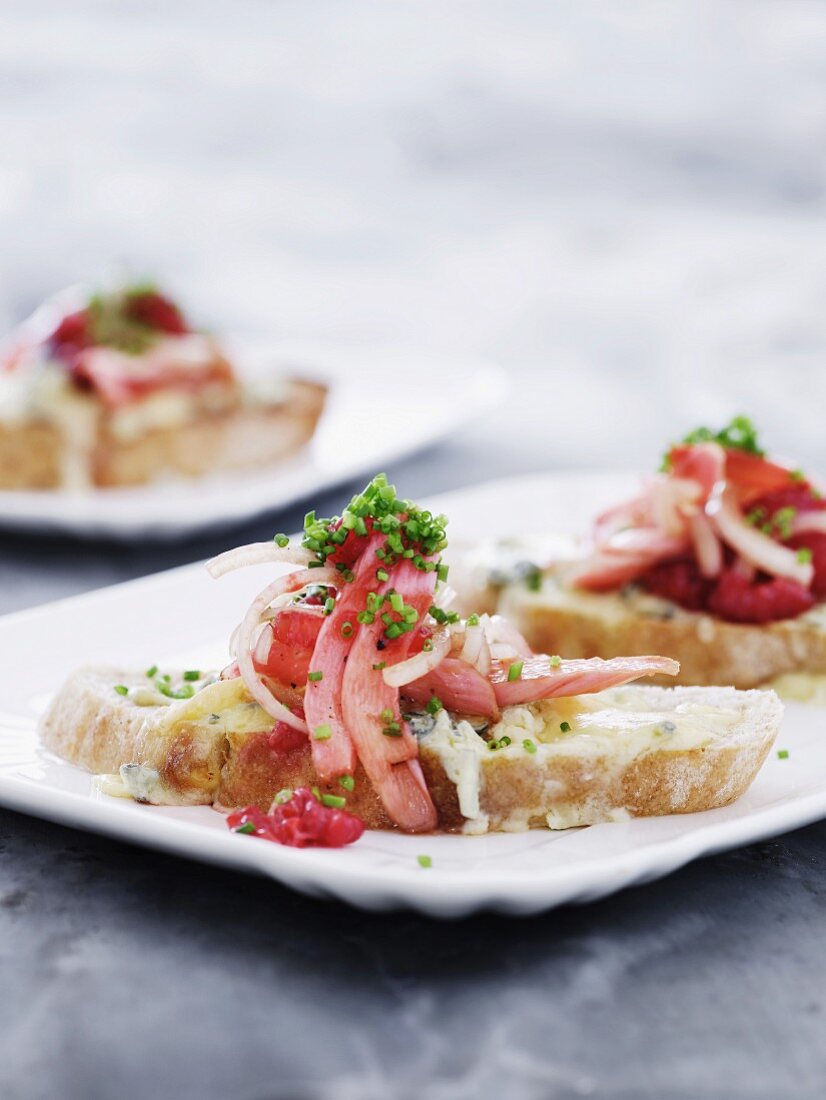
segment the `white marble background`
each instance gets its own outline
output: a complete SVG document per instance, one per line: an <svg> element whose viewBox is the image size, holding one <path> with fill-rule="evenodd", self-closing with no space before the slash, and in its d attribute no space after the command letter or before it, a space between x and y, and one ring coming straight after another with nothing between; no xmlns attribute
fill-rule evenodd
<svg viewBox="0 0 826 1100"><path fill-rule="evenodd" d="M665 439L703 419L716 421L739 409L754 414L774 447L826 468L821 426L826 386L826 232L824 228L826 123L826 6L806 0L679 2L347 2L3 0L0 10L0 324L16 321L45 293L77 277L95 279L117 261L168 280L214 325L359 342L380 340L482 353L508 365L515 389L506 411L453 445L469 482L477 479L482 449L497 448L484 472L580 465L650 465Z"/></svg>

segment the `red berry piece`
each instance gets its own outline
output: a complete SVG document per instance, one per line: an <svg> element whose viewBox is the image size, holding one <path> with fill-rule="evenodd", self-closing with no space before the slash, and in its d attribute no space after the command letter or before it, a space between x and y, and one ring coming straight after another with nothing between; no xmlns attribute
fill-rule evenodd
<svg viewBox="0 0 826 1100"><path fill-rule="evenodd" d="M186 334L189 330L180 309L169 299L154 291L143 291L127 295L124 307L124 315L128 318L155 330L175 335Z"/></svg>
<svg viewBox="0 0 826 1100"><path fill-rule="evenodd" d="M308 788L299 788L286 802L274 805L268 815L253 806L228 814L227 825L234 831L247 833L291 847L343 847L358 840L364 832L363 822L354 815L342 809L324 806Z"/></svg>
<svg viewBox="0 0 826 1100"><path fill-rule="evenodd" d="M750 581L745 578L735 569L728 569L721 576L708 602L709 610L721 618L734 622L763 623L795 617L810 609L815 604L815 598L810 591L794 581L784 578Z"/></svg>
<svg viewBox="0 0 826 1100"><path fill-rule="evenodd" d="M700 610L705 608L713 583L702 576L693 560L687 559L662 563L651 568L640 581L648 591L656 595L669 600L688 610Z"/></svg>

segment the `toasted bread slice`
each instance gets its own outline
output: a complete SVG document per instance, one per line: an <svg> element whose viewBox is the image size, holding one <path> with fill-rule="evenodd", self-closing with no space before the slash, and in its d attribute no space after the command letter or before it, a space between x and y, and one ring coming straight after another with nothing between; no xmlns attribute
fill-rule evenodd
<svg viewBox="0 0 826 1100"><path fill-rule="evenodd" d="M183 421L177 416L166 426L161 415L142 426L140 401L134 409L109 411L92 395L72 395L71 405L52 418L0 420L0 489L36 489L133 486L171 477L190 478L269 465L292 455L312 437L322 413L327 391L323 384L301 379L286 380L278 400L243 404L233 389L214 402L195 402Z"/></svg>
<svg viewBox="0 0 826 1100"><path fill-rule="evenodd" d="M536 827L564 828L638 816L691 812L725 805L740 796L753 780L777 733L783 709L774 693L725 689L670 689L630 686L592 695L507 708L496 725L480 733L468 722L447 714L411 716L410 723L419 740L420 760L444 831L516 831ZM272 720L250 698L239 678L205 685L190 699L171 701L156 695L144 676L130 676L116 669L88 669L74 675L54 700L40 727L44 744L55 753L94 772L120 772L128 792L141 801L164 804L210 804L224 809L253 803L266 810L282 787L320 786L323 791L347 796L347 807L372 828L393 828L365 774L358 768L352 793L317 780L308 741L280 750L271 732Z"/></svg>
<svg viewBox="0 0 826 1100"><path fill-rule="evenodd" d="M538 592L517 581L504 586L499 595L498 610L512 622L537 652L564 653L566 658L609 657L656 653L676 659L681 665L677 682L686 685L732 685L742 690L766 684L787 673L826 674L826 618L822 607L798 618L761 625L729 623L704 613L686 611L673 603L630 587L617 593L589 593L566 586L553 571L544 577Z"/></svg>

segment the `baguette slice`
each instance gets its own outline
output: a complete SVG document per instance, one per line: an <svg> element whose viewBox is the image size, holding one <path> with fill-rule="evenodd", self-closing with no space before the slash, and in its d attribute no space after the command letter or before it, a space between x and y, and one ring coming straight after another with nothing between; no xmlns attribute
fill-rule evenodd
<svg viewBox="0 0 826 1100"><path fill-rule="evenodd" d="M327 392L324 384L302 379L285 380L279 400L242 405L234 391L214 407L195 403L186 422L120 432L115 417L123 417L123 410L113 414L91 394L74 395L59 416L0 420L0 490L135 486L171 477L191 478L265 466L284 460L312 438L324 407Z"/></svg>
<svg viewBox="0 0 826 1100"><path fill-rule="evenodd" d="M532 591L518 581L506 585L499 594L498 609L522 633L535 651L565 654L566 658L611 657L656 653L676 659L681 667L676 683L690 685L727 684L743 689L764 685L788 673L826 674L826 615L821 607L798 618L760 625L730 623L703 613L687 611L669 601L629 588L617 593L590 593L568 587L554 571L544 577L539 591Z"/></svg>
<svg viewBox="0 0 826 1100"><path fill-rule="evenodd" d="M667 689L632 685L593 695L506 708L500 721L482 736L468 722L442 713L411 717L411 726L419 738L420 760L444 831L460 832L519 831L536 827L564 828L635 817L700 811L724 805L738 798L750 785L776 737L783 709L775 693L730 689ZM277 746L270 719L248 695L241 680L218 681L202 688L191 699L170 703L155 700L145 678L104 667L77 672L55 698L40 727L44 745L63 758L98 773L120 772L126 792L144 802L179 805L206 804L226 809L253 803L267 810L275 794L284 787L319 786L323 792L346 795L348 807L370 828L394 828L361 769L356 770L353 792L318 782L307 741L286 750ZM126 697L114 692L115 683L130 687Z"/></svg>

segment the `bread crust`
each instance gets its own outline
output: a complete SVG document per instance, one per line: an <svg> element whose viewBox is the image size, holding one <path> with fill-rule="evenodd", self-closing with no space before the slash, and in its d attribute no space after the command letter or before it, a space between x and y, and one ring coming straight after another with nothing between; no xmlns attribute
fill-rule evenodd
<svg viewBox="0 0 826 1100"><path fill-rule="evenodd" d="M309 441L315 431L326 401L327 388L322 383L301 379L287 380L284 400L270 404L243 405L235 399L217 411L204 410L188 424L150 429L131 439L121 439L112 431L107 410L90 394L87 399L90 433L88 471L91 484L99 488L143 485L167 477L191 478L270 465L285 459ZM57 425L44 421L0 422L0 490L61 489L65 442Z"/></svg>
<svg viewBox="0 0 826 1100"><path fill-rule="evenodd" d="M663 614L642 614L632 606L622 609L620 596L578 592L554 583L552 578L545 582L539 594L531 592L522 584L511 584L501 591L498 610L516 626L534 650L574 658L634 656L655 653L678 660L681 667L675 682L684 685L729 685L742 689L757 687L787 672L826 673L826 630L806 617L761 625L731 623L661 601Z"/></svg>
<svg viewBox="0 0 826 1100"><path fill-rule="evenodd" d="M479 773L480 829L462 815L456 783L448 776L444 757L424 741L420 747L420 761L443 831L516 831L537 827L564 827L614 820L619 816L645 816L692 812L718 807L737 799L752 782L776 736L783 710L774 692L646 688L638 688L640 699L654 710L670 710L687 701L738 709L736 733L722 735L704 746L677 750L651 748L629 759L559 753L553 743L541 744L533 756L518 748L481 755ZM308 742L285 752L274 749L269 728L242 734L222 728L175 721L175 707L140 707L113 691L114 683L139 683L141 678L113 668L83 670L69 679L52 703L41 724L41 741L54 753L95 773L115 773L123 763L146 765L159 773L162 794L150 800L176 804L207 804L223 810L253 803L266 811L279 789L318 786L323 793L347 796L347 807L373 829L394 828L361 766L355 771L353 792L345 792L337 782L319 783Z"/></svg>

